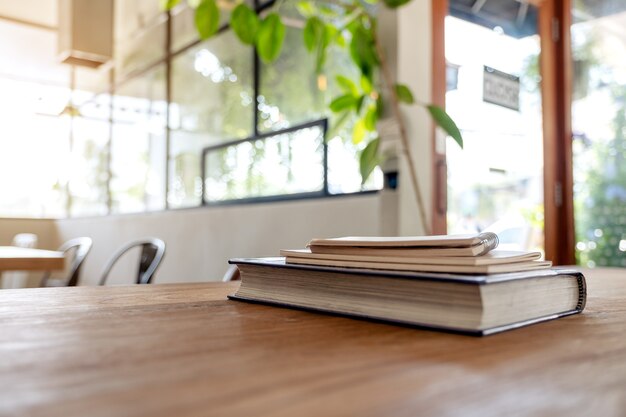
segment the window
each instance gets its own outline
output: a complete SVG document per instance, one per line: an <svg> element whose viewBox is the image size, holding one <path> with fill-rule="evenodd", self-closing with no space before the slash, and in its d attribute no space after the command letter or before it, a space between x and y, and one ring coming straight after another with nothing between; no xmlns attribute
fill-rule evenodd
<svg viewBox="0 0 626 417"><path fill-rule="evenodd" d="M310 193L320 195L324 195L326 182L324 166L326 158L326 149L324 142L326 127L326 120L320 121L284 130L279 133L269 133L251 141L247 140L232 144L228 144L207 148L204 153L205 183L204 202L215 202L260 197L274 197L282 195Z"/></svg>
<svg viewBox="0 0 626 417"><path fill-rule="evenodd" d="M117 80L122 80L130 74L141 70L150 64L164 59L166 51L165 49L167 32L166 27L167 16L159 10L159 2L154 0L116 0L115 5L114 42L115 46L115 72Z"/></svg>
<svg viewBox="0 0 626 417"><path fill-rule="evenodd" d="M237 42L232 33L228 32L187 50L175 57L172 62L172 93L170 105L170 120L169 175L168 202L170 207L180 207L197 206L201 201L201 182L200 161L203 147L247 137L253 135L254 113L254 102L252 62L253 56L250 49Z"/></svg>
<svg viewBox="0 0 626 417"><path fill-rule="evenodd" d="M626 53L626 33L612 29L620 26L626 17L626 5L619 2L603 4L586 0L573 3L571 12L573 19L571 27L573 68L572 88L573 92L572 113L574 184L574 216L576 223L576 254L578 263L587 267L601 266L626 267L626 64L622 58Z"/></svg>
<svg viewBox="0 0 626 417"><path fill-rule="evenodd" d="M108 93L109 85L109 72L82 68L74 68L74 90L72 96L72 109L80 109L71 120L72 132L70 139L70 154L68 188L68 207L70 216L87 216L102 215L108 213L108 185L109 175L108 170L111 104L111 97Z"/></svg>
<svg viewBox="0 0 626 417"><path fill-rule="evenodd" d="M58 117L70 99L71 93L68 83L69 77L69 68L55 62L57 38L56 32L21 25L7 21L0 21L0 37L12 41L0 43L0 111L2 119L0 139L0 215L10 217L57 217L66 215L66 194L70 126L68 117Z"/></svg>
<svg viewBox="0 0 626 417"><path fill-rule="evenodd" d="M28 171L19 184L0 180L0 192L16 197L2 203L2 215L65 216L90 216L199 206L204 203L321 196L381 188L383 176L378 170L365 185L361 186L357 153L364 144L351 145L351 120L341 129L331 129L337 120L327 110L329 102L338 94L333 68L340 68L343 75L352 65L347 54L329 50L327 74L315 75L313 58L303 47L301 25L293 23L295 1L282 3L279 11L291 17L281 58L273 64L262 64L251 46L243 45L227 27L228 13L222 13L222 30L207 42L198 40L191 8L182 3L169 13L160 12L158 0L115 0L114 44L115 55L112 66L90 69L53 64L57 32L18 33L22 28L0 22L0 33L9 38L23 37L23 50L40 57L42 45L51 50L45 66L26 58L30 65L3 69L19 78L26 67L26 81L0 79L2 108L14 110L23 102L38 112L19 116L5 123L6 139L1 138L0 147L8 145L8 138L20 137L19 143L11 142L11 153L0 152L0 168L3 178L11 178L14 172ZM0 47L0 58L9 65L13 49ZM261 13L275 2L248 1ZM44 69L51 79L40 83L39 69ZM16 126L29 126L29 132Z"/></svg>
<svg viewBox="0 0 626 417"><path fill-rule="evenodd" d="M446 150L448 186L447 195L448 199L447 222L449 233L467 233L488 230L498 234L502 248L514 250L543 250L543 167L542 102L538 79L540 44L536 21L537 12L534 6L529 6L528 13L519 26L512 24L515 18L496 8L496 3L485 3L485 9L480 14L486 21L478 20L462 14L461 2L450 3L450 15L445 18L445 58L457 76L457 81L446 94L446 109L456 122L464 137L464 149L457 148L450 137ZM502 26L494 28L497 15ZM517 3L510 2L513 11ZM475 45L489 45L483 49Z"/></svg>
<svg viewBox="0 0 626 417"><path fill-rule="evenodd" d="M112 203L111 212L122 213L163 209L165 205L166 112L167 108L165 76L165 65L159 65L142 76L131 80L120 87L113 96L113 126L111 144L111 181L110 188Z"/></svg>

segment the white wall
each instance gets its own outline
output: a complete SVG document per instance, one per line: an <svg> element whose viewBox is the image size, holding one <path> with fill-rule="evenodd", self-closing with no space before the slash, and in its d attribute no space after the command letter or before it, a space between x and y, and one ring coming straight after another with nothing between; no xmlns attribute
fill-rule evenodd
<svg viewBox="0 0 626 417"><path fill-rule="evenodd" d="M59 240L63 241L80 236L91 236L95 244L85 262L81 281L82 285L95 284L106 261L116 248L131 240L147 236L159 237L167 243L166 255L156 276L155 283L220 280L227 268L227 259L235 257L276 256L281 248L301 248L313 237L352 235L376 235L381 233L382 220L381 194L369 194L357 196L283 202L202 208L131 215L122 215L94 218L57 220L56 224ZM131 283L133 278L128 271L136 272L137 254L131 253L114 269L108 283Z"/></svg>

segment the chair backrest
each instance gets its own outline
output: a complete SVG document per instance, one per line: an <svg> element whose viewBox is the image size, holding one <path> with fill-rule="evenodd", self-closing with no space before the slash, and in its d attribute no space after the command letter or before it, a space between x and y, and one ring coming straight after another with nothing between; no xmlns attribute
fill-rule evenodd
<svg viewBox="0 0 626 417"><path fill-rule="evenodd" d="M124 253L133 248L140 246L142 249L139 263L136 284L149 284L165 253L165 244L161 239L155 238L143 238L128 243L115 252L104 268L99 285L104 285L110 272L114 265Z"/></svg>
<svg viewBox="0 0 626 417"><path fill-rule="evenodd" d="M228 282L233 281L240 280L240 273L238 267L235 265L230 265L223 277L221 282Z"/></svg>
<svg viewBox="0 0 626 417"><path fill-rule="evenodd" d="M66 253L74 249L73 259L67 278L65 285L68 286L77 286L80 276L81 267L92 246L92 239L88 237L79 237L67 241L58 248L58 252ZM41 286L45 286L50 276L50 272L47 272L42 279Z"/></svg>

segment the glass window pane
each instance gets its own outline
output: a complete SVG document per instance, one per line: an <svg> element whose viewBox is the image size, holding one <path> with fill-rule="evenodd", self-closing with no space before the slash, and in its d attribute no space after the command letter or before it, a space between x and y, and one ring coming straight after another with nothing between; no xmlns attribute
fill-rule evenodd
<svg viewBox="0 0 626 417"><path fill-rule="evenodd" d="M314 192L323 192L324 179L323 166L323 128L316 126L289 133L279 134L268 138L245 142L209 151L206 156L205 167L205 199L211 202L248 198Z"/></svg>
<svg viewBox="0 0 626 417"><path fill-rule="evenodd" d="M260 94L258 98L259 124L259 131L274 131L321 118L326 112L326 103L330 97L328 92L319 88L317 75L315 73L315 63L313 55L308 52L304 46L302 39L302 29L288 27L282 53L276 61L270 64L262 64L260 72Z"/></svg>
<svg viewBox="0 0 626 417"><path fill-rule="evenodd" d="M105 215L108 211L107 203L108 197L107 183L108 179L108 146L110 130L108 121L80 117L76 117L73 121L73 136L70 160L70 177L69 182L70 216L82 216Z"/></svg>
<svg viewBox="0 0 626 417"><path fill-rule="evenodd" d="M0 113L2 117L0 140L0 196L0 215L18 217L60 217L66 215L66 189L70 131L69 117L58 117L71 96L69 89L65 88L0 78Z"/></svg>
<svg viewBox="0 0 626 417"><path fill-rule="evenodd" d="M572 3L573 24L571 28L573 67L573 96L572 109L574 184L574 201L577 262L586 267L604 266L626 267L626 59L626 32L615 28L623 28L626 21L626 5L622 2L600 2L583 0Z"/></svg>
<svg viewBox="0 0 626 417"><path fill-rule="evenodd" d="M165 66L159 66L140 77L134 79L118 89L113 99L113 133L111 145L111 184L112 212L121 213L163 209L165 205L165 151L166 103Z"/></svg>
<svg viewBox="0 0 626 417"><path fill-rule="evenodd" d="M336 137L328 141L328 190L330 194L336 194L353 193L361 191L378 190L382 188L383 184L383 174L380 168L376 168L364 185L361 178L359 163L359 153L367 144L363 142L357 145L353 144L351 140L351 130L354 123L349 123L339 133Z"/></svg>
<svg viewBox="0 0 626 417"><path fill-rule="evenodd" d="M338 122L340 116L329 111L328 107L332 99L342 94L336 80L337 75L343 75L359 85L359 73L346 50L332 45L328 50L324 73L320 76L315 74L315 62L314 55L308 52L304 46L302 38L302 30L298 28L288 27L283 51L277 61L271 64L261 64L260 85L260 95L258 99L259 123L259 130L263 132L280 130L301 123L328 117L331 126ZM331 194L348 193L382 188L382 173L378 168L363 186L361 183L358 160L359 151L366 146L366 141L357 145L352 144L352 128L357 117L352 113L341 129L334 131L334 136L328 140L328 187ZM297 16L297 12L293 8L293 2L280 9L282 14Z"/></svg>
<svg viewBox="0 0 626 417"><path fill-rule="evenodd" d="M541 95L538 76L539 72L540 39L536 32L536 12L531 4L523 26L534 30L520 34L506 29L515 26L515 16L510 17L513 21L494 30L495 25L488 27L450 16L445 21L445 37L446 59L458 75L457 83L451 83L446 95L446 109L459 126L464 138L464 149L460 149L451 138L447 140L446 153L448 169L448 208L447 217L449 233L467 233L485 230L496 232L500 237L500 248L514 250L542 250L544 245L543 232L543 147ZM490 84L495 86L494 90L511 92L499 95L500 103L484 93ZM481 49L474 45L485 45Z"/></svg>
<svg viewBox="0 0 626 417"><path fill-rule="evenodd" d="M201 172L200 161L203 147L218 143L248 137L253 134L253 86L252 49L243 45L237 40L232 32L227 32L186 51L175 58L172 63L172 101L170 105L170 172L168 201L171 207L181 207L201 204Z"/></svg>
<svg viewBox="0 0 626 417"><path fill-rule="evenodd" d="M143 69L150 64L164 58L166 50L166 14L159 9L159 1L151 0L116 0L115 5L115 25L114 30L116 79L120 80L125 78L131 72Z"/></svg>
<svg viewBox="0 0 626 417"><path fill-rule="evenodd" d="M110 108L111 100L109 92L111 88L110 69L105 68L97 69L93 69L81 67L74 67L74 83L72 95L72 103L81 117L85 117L94 118L102 120L108 120L110 116Z"/></svg>
<svg viewBox="0 0 626 417"><path fill-rule="evenodd" d="M110 134L110 128L111 98L108 92L110 88L110 74L108 69L94 69L79 67L74 67L74 89L72 95L72 106L75 110L75 116L72 121L72 133L69 166L68 193L69 216L87 216L104 215L108 213L108 146Z"/></svg>

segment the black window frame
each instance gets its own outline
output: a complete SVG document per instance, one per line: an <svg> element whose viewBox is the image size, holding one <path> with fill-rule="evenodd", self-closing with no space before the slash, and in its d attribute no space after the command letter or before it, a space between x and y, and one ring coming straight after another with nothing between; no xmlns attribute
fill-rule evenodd
<svg viewBox="0 0 626 417"><path fill-rule="evenodd" d="M241 203L282 201L298 199L326 197L330 195L328 188L328 147L326 141L326 137L328 129L328 118L321 119L296 125L279 130L262 133L257 133L247 138L222 143L206 147L202 150L200 171L202 176L202 184L201 191L202 195L201 202L201 206L210 206L229 205ZM250 197L223 200L219 201L210 201L206 199L206 180L207 156L209 153L216 152L228 147L238 145L244 143L268 139L273 137L292 133L312 127L320 127L322 132L322 148L323 182L322 189L318 191Z"/></svg>

